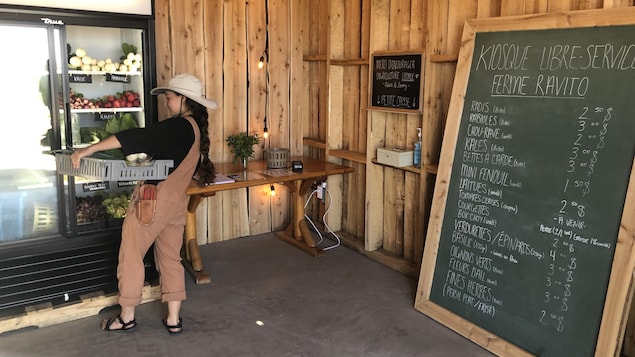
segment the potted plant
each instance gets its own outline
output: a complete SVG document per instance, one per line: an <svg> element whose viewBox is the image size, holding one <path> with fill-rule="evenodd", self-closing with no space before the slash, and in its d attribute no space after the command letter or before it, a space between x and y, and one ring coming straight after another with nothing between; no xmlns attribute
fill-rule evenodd
<svg viewBox="0 0 635 357"><path fill-rule="evenodd" d="M248 158L255 157L254 149L254 145L258 145L260 143L260 139L257 133L250 135L246 132L241 132L237 134L230 135L225 139L230 149L234 156L233 159L233 163L236 164L240 160L242 163L244 168L246 168Z"/></svg>

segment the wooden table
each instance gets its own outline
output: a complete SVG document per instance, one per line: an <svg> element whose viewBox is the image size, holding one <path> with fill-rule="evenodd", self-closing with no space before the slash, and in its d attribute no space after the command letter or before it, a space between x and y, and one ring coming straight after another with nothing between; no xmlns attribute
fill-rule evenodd
<svg viewBox="0 0 635 357"><path fill-rule="evenodd" d="M186 192L190 198L186 216L184 240L184 255L183 264L198 284L210 283L210 276L204 271L197 240L196 223L196 209L203 198L211 196L220 191L277 183L284 183L293 194L294 208L292 214L292 221L284 231L276 232L277 237L316 257L324 253L316 246L305 218L303 196L310 189L313 182L320 179L325 180L326 176L354 172L353 168L315 159L303 158L291 158L291 160L300 160L303 164L303 170L299 172L293 172L289 169L268 169L265 160L255 161L249 161L247 169L243 170L242 166L229 163L215 164L216 172L236 178L236 182L217 184L201 187L194 180Z"/></svg>

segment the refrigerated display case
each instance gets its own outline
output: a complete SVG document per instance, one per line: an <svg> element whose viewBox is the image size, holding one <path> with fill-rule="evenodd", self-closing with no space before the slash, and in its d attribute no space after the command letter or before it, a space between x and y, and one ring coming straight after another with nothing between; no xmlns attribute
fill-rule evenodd
<svg viewBox="0 0 635 357"><path fill-rule="evenodd" d="M88 179L57 175L52 152L86 146L127 128L147 126L146 118L152 116L151 103L146 92L153 84L152 69L144 55L150 47L149 22L125 18L100 22L96 16L83 16L49 12L46 16L18 12L3 13L0 24L0 35L3 48L13 49L0 56L0 63L5 81L12 84L1 89L3 106L6 110L5 130L1 130L0 197L3 203L0 207L0 242L25 240L59 234L68 237L117 225L116 220L122 215L102 214L99 206L107 197L128 195L135 182L96 182ZM114 159L123 159L122 152L115 150L107 153ZM25 182L15 187L16 177L21 177ZM25 218L17 221L13 218L16 214Z"/></svg>
<svg viewBox="0 0 635 357"><path fill-rule="evenodd" d="M137 28L121 28L90 26L76 26L68 25L64 27L67 43L67 60L60 68L63 73L65 64L68 73L63 77L68 79L68 111L71 120L65 123L70 130L66 130L66 146L74 149L84 147L104 139L122 130L145 126L145 80L143 68L143 32ZM66 224L62 229L65 236L74 236L89 232L112 228L119 228L126 211L132 189L135 184L134 180L103 181L98 179L64 175L64 188L69 199L68 209L64 211L69 217ZM121 150L112 150L105 153L112 159L124 160Z"/></svg>
<svg viewBox="0 0 635 357"><path fill-rule="evenodd" d="M112 181L68 175L57 171L55 154L88 145L126 128L148 126L155 122L156 102L148 92L156 85L154 59L154 14L147 15L54 9L0 4L0 44L4 50L0 57L0 70L3 80L0 90L0 103L4 114L0 122L0 282L0 316L4 308L36 302L50 297L53 285L67 300L69 295L115 283L116 248L122 221L135 180ZM98 252L100 244L105 255L75 264L73 251L91 246ZM23 288L30 278L44 283L50 276L51 284L41 283L41 290ZM62 269L56 264L47 265L47 259L58 262L63 255L73 269ZM20 256L29 256L31 260L40 254L43 260L21 266ZM117 150L104 153L113 159L123 159L121 152ZM103 264L107 260L113 260L113 264ZM67 273L69 279L60 278Z"/></svg>

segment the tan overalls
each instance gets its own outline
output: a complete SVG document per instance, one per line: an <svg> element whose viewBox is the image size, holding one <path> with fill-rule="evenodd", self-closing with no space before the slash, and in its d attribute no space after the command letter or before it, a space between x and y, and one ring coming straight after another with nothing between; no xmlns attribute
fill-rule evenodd
<svg viewBox="0 0 635 357"><path fill-rule="evenodd" d="M185 158L175 170L163 181L158 184L157 191L157 202L154 222L149 226L145 227L140 224L136 217L133 201L129 206L127 214L122 226L122 239L119 252L119 261L117 271L119 294L119 305L124 306L135 306L141 303L142 293L145 277L144 263L143 259L150 246L154 243L155 262L160 276L160 287L163 302L172 301L180 301L186 299L184 268L181 262L181 254L188 197L185 192L190 183L200 157L200 131L194 119L187 117L194 129L195 139L193 145ZM132 197L136 197L135 191Z"/></svg>

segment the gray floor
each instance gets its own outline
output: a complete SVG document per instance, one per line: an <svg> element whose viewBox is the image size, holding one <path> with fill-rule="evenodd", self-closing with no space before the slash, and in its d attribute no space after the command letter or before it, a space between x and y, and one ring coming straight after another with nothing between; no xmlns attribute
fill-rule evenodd
<svg viewBox="0 0 635 357"><path fill-rule="evenodd" d="M101 315L44 328L18 331L0 336L0 356L287 356L493 356L489 352L427 317L413 308L417 282L345 247L330 250L322 257L314 258L269 234L201 246L206 271L211 274L212 284L197 285L187 276L188 297L183 306L184 333L176 336L169 335L160 322L164 307L158 302L143 304L137 309L136 318L139 324L134 332L103 332L98 327L102 318L114 315L116 311L104 311Z"/></svg>

